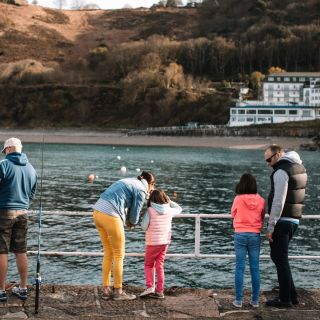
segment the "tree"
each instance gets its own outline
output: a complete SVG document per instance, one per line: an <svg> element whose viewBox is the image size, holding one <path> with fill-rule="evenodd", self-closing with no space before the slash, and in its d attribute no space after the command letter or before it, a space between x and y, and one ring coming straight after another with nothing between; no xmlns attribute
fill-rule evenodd
<svg viewBox="0 0 320 320"><path fill-rule="evenodd" d="M82 8L82 9L93 10L99 10L101 9L97 4L93 3L87 3L89 4L85 4Z"/></svg>
<svg viewBox="0 0 320 320"><path fill-rule="evenodd" d="M54 0L54 4L61 10L63 7L67 5L67 0Z"/></svg>
<svg viewBox="0 0 320 320"><path fill-rule="evenodd" d="M71 9L76 10L78 10L83 9L86 4L86 1L84 0L73 0L72 2Z"/></svg>
<svg viewBox="0 0 320 320"><path fill-rule="evenodd" d="M279 67L270 67L268 70L268 74L278 73L282 73L287 71Z"/></svg>
<svg viewBox="0 0 320 320"><path fill-rule="evenodd" d="M166 3L166 7L176 7L183 4L182 1L183 0L167 0Z"/></svg>
<svg viewBox="0 0 320 320"><path fill-rule="evenodd" d="M160 0L158 3L158 7L176 7L180 5L184 5L183 4L182 0Z"/></svg>
<svg viewBox="0 0 320 320"><path fill-rule="evenodd" d="M265 75L258 71L255 71L251 73L250 78L250 83L253 90L253 95L257 97L259 93L259 90L261 86L262 82L265 77Z"/></svg>
<svg viewBox="0 0 320 320"><path fill-rule="evenodd" d="M183 84L184 80L184 76L183 67L174 62L171 62L167 68L165 70L165 74L164 74L166 86L166 88L175 87L177 87L180 83L180 85Z"/></svg>

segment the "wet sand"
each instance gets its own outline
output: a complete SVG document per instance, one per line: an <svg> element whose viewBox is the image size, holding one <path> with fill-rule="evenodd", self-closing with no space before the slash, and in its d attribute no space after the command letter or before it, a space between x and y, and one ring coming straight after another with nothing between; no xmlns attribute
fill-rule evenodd
<svg viewBox="0 0 320 320"><path fill-rule="evenodd" d="M298 150L301 144L313 142L308 138L278 137L201 137L179 136L129 136L125 133L118 131L99 131L72 129L56 130L30 130L0 129L0 140L3 141L8 138L12 137L16 137L21 139L23 143L41 143L44 138L44 143L59 143L82 144L114 145L157 146L186 147L198 147L221 148L246 149L263 149L271 144L278 144L285 148Z"/></svg>

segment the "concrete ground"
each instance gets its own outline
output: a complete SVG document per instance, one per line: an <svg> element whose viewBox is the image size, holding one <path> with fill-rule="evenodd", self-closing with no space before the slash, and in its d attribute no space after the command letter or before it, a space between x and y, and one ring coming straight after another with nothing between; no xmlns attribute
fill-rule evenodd
<svg viewBox="0 0 320 320"><path fill-rule="evenodd" d="M264 301L277 295L276 291L262 292L259 308L253 308L249 305L250 293L245 291L244 305L241 309L237 309L232 306L234 294L232 289L218 290L179 288L173 287L166 290L166 296L164 300L158 300L150 298L138 298L132 301L105 301L101 298L102 292L100 287L80 285L76 286L62 285L41 285L39 313L34 315L34 305L35 291L31 290L27 301L23 302L9 292L7 303L0 302L0 319L118 319L142 319L146 318L157 319L216 319L220 318L225 320L236 319L242 320L253 319L257 320L296 319L311 320L320 319L320 289L299 290L300 305L292 308L284 309L269 308L264 305ZM126 285L125 290L138 296L144 289Z"/></svg>

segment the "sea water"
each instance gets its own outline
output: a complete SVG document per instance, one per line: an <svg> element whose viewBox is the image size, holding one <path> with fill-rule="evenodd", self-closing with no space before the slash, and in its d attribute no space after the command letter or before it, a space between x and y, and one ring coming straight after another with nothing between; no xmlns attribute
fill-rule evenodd
<svg viewBox="0 0 320 320"><path fill-rule="evenodd" d="M92 207L103 190L116 180L126 177L136 177L143 170L151 170L157 176L157 187L164 189L172 199L181 205L185 214L229 214L235 193L234 188L243 172L249 172L256 176L259 193L266 199L269 190L271 169L265 163L262 150L245 150L183 147L170 147L54 144L44 144L43 149L43 171L41 161L42 153L40 144L24 144L24 151L38 172L39 182L37 197L31 204L31 209L37 213L39 207L40 189L40 176L42 171L42 210L92 211ZM100 241L91 216L61 216L44 214L42 223L41 250L48 251L101 251ZM176 286L214 288L233 287L235 263L234 259L198 258L199 259L167 258L165 267L167 287ZM44 283L67 284L101 284L101 257L51 257L41 256L41 272ZM201 219L201 254L234 254L232 219ZM302 220L297 232L290 245L290 255L320 255L319 242L320 226L317 220ZM305 151L299 153L307 169L309 177L304 214L320 214L319 184L320 166L318 153ZM173 219L173 235L169 253L194 253L195 219ZM292 273L298 287L320 287L319 260L291 260ZM144 286L144 271L143 258L126 257L124 265L124 282ZM126 231L126 252L144 252L144 232L138 227L134 230ZM276 270L270 259L261 261L261 283L263 290L276 285ZM38 229L36 216L30 216L28 243L28 250L37 250ZM36 266L36 257L29 257L29 272L30 284L34 281ZM13 258L11 255L8 280L18 280ZM263 228L261 254L269 255L269 246ZM96 178L93 184L88 183L88 174L94 174ZM247 266L246 285L251 285ZM126 172L121 174L120 167L126 167Z"/></svg>

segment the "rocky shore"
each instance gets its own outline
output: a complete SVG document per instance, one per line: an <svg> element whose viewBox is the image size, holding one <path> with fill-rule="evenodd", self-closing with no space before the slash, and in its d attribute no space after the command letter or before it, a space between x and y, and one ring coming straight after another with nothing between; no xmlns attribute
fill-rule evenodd
<svg viewBox="0 0 320 320"><path fill-rule="evenodd" d="M231 305L234 298L233 289L220 289L216 290L181 288L176 287L168 288L165 292L166 297L162 300L147 298L140 298L130 301L116 301L110 300L106 301L102 299L102 292L100 287L91 285L63 285L45 284L41 288L39 311L38 315L34 315L34 305L35 291L31 290L28 300L24 302L9 294L8 303L0 303L0 319L71 319L143 319L147 318L154 319L230 319L247 320L252 319L313 320L319 319L320 309L320 289L299 290L300 305L286 309L278 309L265 306L264 301L277 295L277 292L270 291L262 292L259 308L253 308L249 305L250 297L250 291L245 291L243 308L237 309ZM143 288L126 285L125 290L138 296L142 292Z"/></svg>

